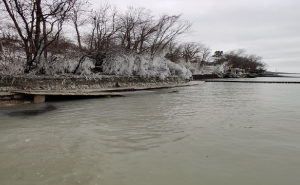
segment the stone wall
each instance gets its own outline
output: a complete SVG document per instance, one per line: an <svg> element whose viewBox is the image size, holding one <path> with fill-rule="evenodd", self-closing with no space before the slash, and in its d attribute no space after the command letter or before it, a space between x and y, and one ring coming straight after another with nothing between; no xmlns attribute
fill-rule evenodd
<svg viewBox="0 0 300 185"><path fill-rule="evenodd" d="M115 76L100 76L93 78L87 78L75 76L60 77L42 76L37 76L33 77L29 76L18 76L14 77L8 76L0 76L0 88L7 87L15 89L20 89L51 90L64 90L87 89L112 88L117 87L131 87L135 86L140 87L162 85L168 85L168 84L172 85L185 83L187 81L177 77L169 77L163 80L159 78L145 78L137 77Z"/></svg>

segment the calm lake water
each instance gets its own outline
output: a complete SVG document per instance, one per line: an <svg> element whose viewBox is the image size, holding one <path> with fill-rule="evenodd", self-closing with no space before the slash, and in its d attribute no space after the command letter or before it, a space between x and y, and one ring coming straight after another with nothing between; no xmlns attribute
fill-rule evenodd
<svg viewBox="0 0 300 185"><path fill-rule="evenodd" d="M299 185L300 181L300 84L255 84L233 83L206 83L198 86L161 90L127 93L126 97L55 102L38 105L25 105L0 109L0 185L6 185L98 185L230 185ZM179 91L174 93L168 93L175 90Z"/></svg>

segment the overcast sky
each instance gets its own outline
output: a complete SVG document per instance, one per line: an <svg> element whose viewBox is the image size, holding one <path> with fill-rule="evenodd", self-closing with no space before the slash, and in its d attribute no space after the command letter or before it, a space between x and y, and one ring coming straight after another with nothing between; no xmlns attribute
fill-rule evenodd
<svg viewBox="0 0 300 185"><path fill-rule="evenodd" d="M300 72L300 0L109 0L108 3L114 5L121 10L125 10L128 6L141 7L147 8L157 15L166 14L182 14L184 19L190 21L193 25L189 33L185 36L184 40L194 42L202 42L214 50L220 50L227 51L239 49L245 49L251 54L255 54L263 57L263 61L268 64L268 69L273 71ZM93 0L95 5L99 4L104 1L98 0Z"/></svg>

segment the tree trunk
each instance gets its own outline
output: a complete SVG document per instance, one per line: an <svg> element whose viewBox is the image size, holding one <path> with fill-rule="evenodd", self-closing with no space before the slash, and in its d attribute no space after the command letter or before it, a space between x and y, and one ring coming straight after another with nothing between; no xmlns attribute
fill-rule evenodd
<svg viewBox="0 0 300 185"><path fill-rule="evenodd" d="M76 21L74 21L74 24L77 36L78 46L81 51L82 49L81 40L80 31L79 33L78 25Z"/></svg>
<svg viewBox="0 0 300 185"><path fill-rule="evenodd" d="M47 29L46 21L47 20L43 19L43 32L44 42L44 46L47 46L48 42ZM44 50L44 57L47 62L48 55L48 52L46 47Z"/></svg>
<svg viewBox="0 0 300 185"><path fill-rule="evenodd" d="M35 49L36 51L39 47L40 37L41 31L41 27L42 13L41 4L41 0L36 0L36 8L37 6L36 15L36 24L35 39Z"/></svg>
<svg viewBox="0 0 300 185"><path fill-rule="evenodd" d="M26 65L24 71L24 73L29 73L32 68L33 62L33 54L30 48L26 42L25 41L24 50L25 48L26 58Z"/></svg>

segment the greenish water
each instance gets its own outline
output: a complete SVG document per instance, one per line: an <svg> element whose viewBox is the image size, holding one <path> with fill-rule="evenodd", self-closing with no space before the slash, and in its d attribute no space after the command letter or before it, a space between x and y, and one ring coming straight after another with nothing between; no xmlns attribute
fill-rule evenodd
<svg viewBox="0 0 300 185"><path fill-rule="evenodd" d="M177 93L169 93L172 89L127 93L126 97L55 102L39 105L25 105L0 109L0 185L74 185L78 184L90 185L200 185L298 185L300 180L300 84L265 84L207 83L198 86L179 88Z"/></svg>

